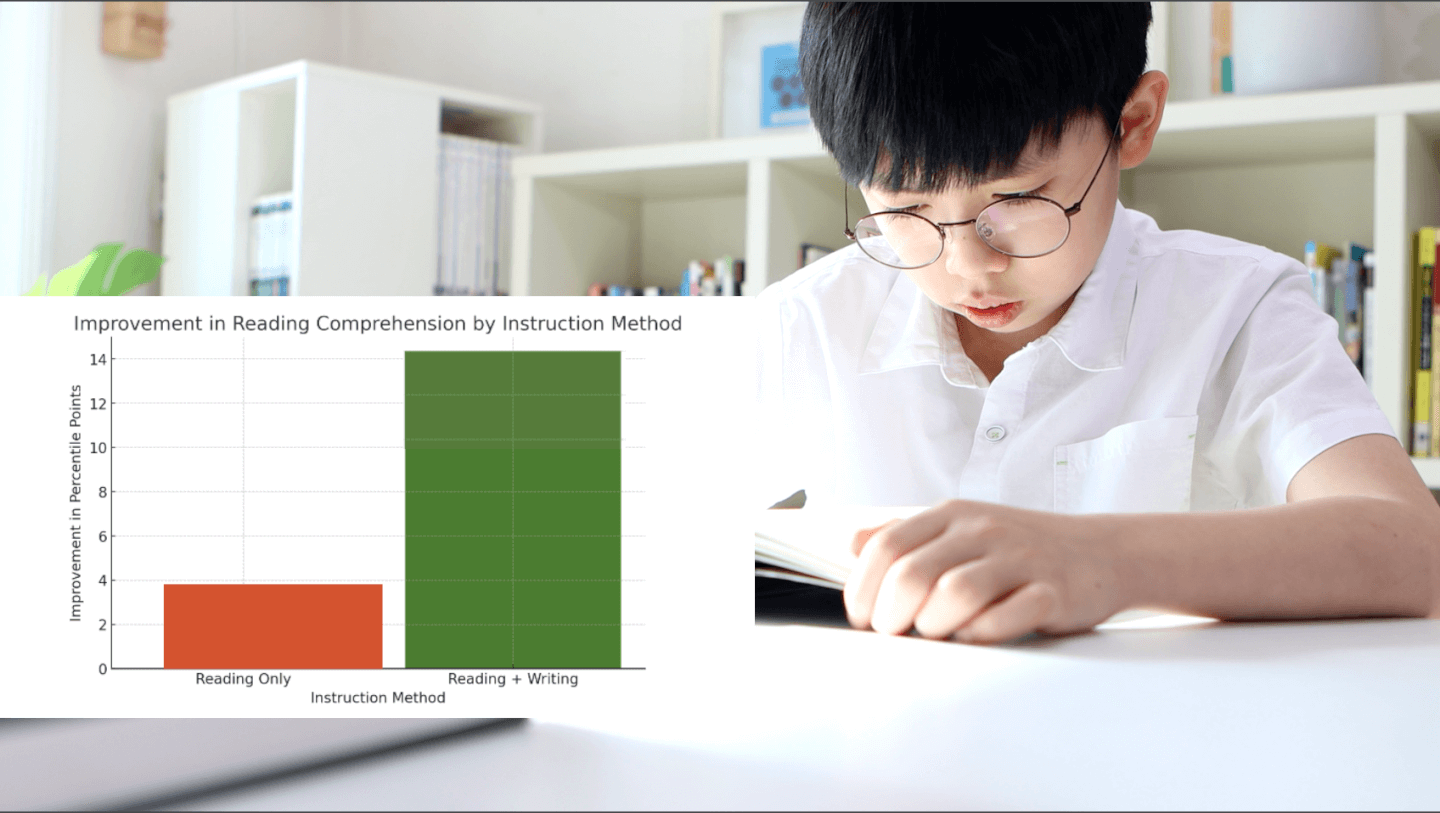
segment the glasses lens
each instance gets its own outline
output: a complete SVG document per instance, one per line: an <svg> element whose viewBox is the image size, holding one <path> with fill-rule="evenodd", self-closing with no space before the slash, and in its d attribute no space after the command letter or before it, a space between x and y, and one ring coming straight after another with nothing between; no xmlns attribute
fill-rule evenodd
<svg viewBox="0 0 1440 813"><path fill-rule="evenodd" d="M976 231L986 243L997 250L1015 257L1032 257L1044 255L1058 248L1068 236L1069 219L1060 205L1042 198L1021 197L1002 200L984 209L976 221Z"/></svg>
<svg viewBox="0 0 1440 813"><path fill-rule="evenodd" d="M856 240L866 254L884 264L902 268L918 268L934 262L939 256L943 248L942 233L933 223L917 215L896 212L870 215L860 219L855 228Z"/></svg>

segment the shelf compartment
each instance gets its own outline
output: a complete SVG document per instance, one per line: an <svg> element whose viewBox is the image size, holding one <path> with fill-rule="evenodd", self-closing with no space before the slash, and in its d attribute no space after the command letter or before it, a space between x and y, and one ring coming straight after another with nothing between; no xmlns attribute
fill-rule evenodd
<svg viewBox="0 0 1440 813"><path fill-rule="evenodd" d="M249 208L257 195L292 190L295 245L291 261L291 293L307 295L431 295L438 257L438 161L440 132L454 132L513 143L518 154L539 152L542 128L539 107L481 93L342 68L301 60L177 94L168 100L163 253L167 261L160 280L162 294L236 295L246 292Z"/></svg>
<svg viewBox="0 0 1440 813"><path fill-rule="evenodd" d="M745 163L691 165L680 170L638 169L555 178L517 178L516 202L517 228L515 251L530 254L524 263L516 262L516 271L533 267L543 272L529 279L516 280L517 290L534 295L581 295L594 283L675 288L688 261L695 259L711 261L722 255L745 258L747 173ZM518 206L527 195L534 203L527 209Z"/></svg>

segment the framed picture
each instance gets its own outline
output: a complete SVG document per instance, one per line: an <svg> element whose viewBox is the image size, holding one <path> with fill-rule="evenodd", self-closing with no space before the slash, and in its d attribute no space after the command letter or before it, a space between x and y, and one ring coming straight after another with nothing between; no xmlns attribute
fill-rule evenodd
<svg viewBox="0 0 1440 813"><path fill-rule="evenodd" d="M801 2L718 2L713 5L712 28L712 82L711 137L753 136L768 133L789 133L809 127L809 117L798 69L798 45L805 4Z"/></svg>

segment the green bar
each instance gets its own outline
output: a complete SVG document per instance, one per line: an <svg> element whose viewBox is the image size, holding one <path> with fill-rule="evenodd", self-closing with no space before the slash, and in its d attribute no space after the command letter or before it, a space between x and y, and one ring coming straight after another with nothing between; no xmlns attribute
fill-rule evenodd
<svg viewBox="0 0 1440 813"><path fill-rule="evenodd" d="M620 621L620 581L574 581L547 580L543 581L516 581L514 599L517 620L523 617L528 624L548 624L570 626L618 625Z"/></svg>
<svg viewBox="0 0 1440 813"><path fill-rule="evenodd" d="M621 632L619 626L533 626L516 628L515 643L517 658L530 667L564 668L569 667L620 667Z"/></svg>
<svg viewBox="0 0 1440 813"><path fill-rule="evenodd" d="M616 493L530 493L514 494L515 518L515 532L520 535L558 535L569 536L591 534L620 535L620 502Z"/></svg>
<svg viewBox="0 0 1440 813"><path fill-rule="evenodd" d="M617 667L621 665L620 356L618 352L406 352L405 376L406 490L406 664L413 667Z"/></svg>
<svg viewBox="0 0 1440 813"><path fill-rule="evenodd" d="M408 413L411 395L431 396L450 393L489 394L512 394L512 353L458 352L405 352L405 382Z"/></svg>
<svg viewBox="0 0 1440 813"><path fill-rule="evenodd" d="M524 540L525 544L516 547L514 562L516 579L598 579L617 580L621 578L620 535L571 537L557 536L533 537Z"/></svg>
<svg viewBox="0 0 1440 813"><path fill-rule="evenodd" d="M508 446L504 449L408 448L406 455L406 481L408 490L435 491L466 490L493 491L509 491L512 482L510 468L512 459L518 464L520 459L513 455Z"/></svg>
<svg viewBox="0 0 1440 813"><path fill-rule="evenodd" d="M524 491L545 490L618 491L620 487L620 450L616 448L603 449L573 448L517 449L514 456L516 489Z"/></svg>
<svg viewBox="0 0 1440 813"><path fill-rule="evenodd" d="M618 405L620 392L620 354L616 352L533 352L516 354L519 358L515 369L516 394L544 394L573 393L615 396Z"/></svg>

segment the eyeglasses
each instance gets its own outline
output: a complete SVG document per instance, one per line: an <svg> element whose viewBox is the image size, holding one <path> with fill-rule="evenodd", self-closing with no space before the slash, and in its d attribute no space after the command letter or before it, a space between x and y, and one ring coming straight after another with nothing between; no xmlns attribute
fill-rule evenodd
<svg viewBox="0 0 1440 813"><path fill-rule="evenodd" d="M1081 206L1113 149L1116 138L1111 138L1105 154L1080 199L1069 208L1044 196L1027 194L1006 197L987 205L974 219L949 223L936 223L921 215L903 211L874 213L860 218L853 229L847 228L843 231L847 238L858 243L862 251L878 262L895 268L912 269L931 265L943 254L947 227L973 225L979 238L997 252L1018 258L1033 258L1052 253L1063 245L1070 232L1071 218L1081 211ZM845 203L848 224L848 184Z"/></svg>

